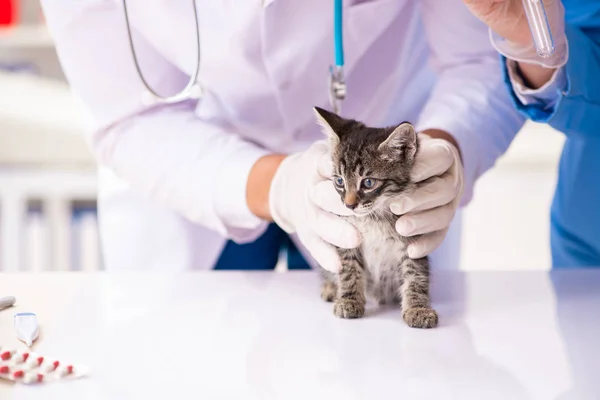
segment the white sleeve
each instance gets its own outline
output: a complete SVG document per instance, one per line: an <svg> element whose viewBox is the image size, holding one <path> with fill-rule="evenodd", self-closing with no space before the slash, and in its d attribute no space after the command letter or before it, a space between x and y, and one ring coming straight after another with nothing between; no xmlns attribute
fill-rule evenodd
<svg viewBox="0 0 600 400"><path fill-rule="evenodd" d="M91 117L93 128L89 139L98 162L112 169L135 189L195 222L239 242L252 240L264 229L266 222L259 219L250 212L246 203L246 187L249 171L257 159L266 154L266 150L244 140L234 132L225 132L198 118L194 112L195 100L174 105L144 106L141 101L142 86L132 60L121 10L113 2L101 1L65 2L61 0L43 0L44 13L64 71L74 94L83 104ZM144 37L137 35L136 49L148 81L161 93L172 93L184 87L189 77L166 59Z"/></svg>
<svg viewBox="0 0 600 400"><path fill-rule="evenodd" d="M507 58L506 63L508 73L514 93L523 105L532 105L534 104L541 105L545 108L552 108L557 104L561 96L560 92L566 89L567 83L565 67L562 67L555 70L550 80L540 88L536 89L529 88L524 82L518 70L517 62Z"/></svg>
<svg viewBox="0 0 600 400"><path fill-rule="evenodd" d="M459 144L463 161L465 174L465 188L461 205L467 204L473 196L473 187L477 178L494 165L496 159L506 151L514 137L524 123L524 119L514 107L504 83L499 56L489 42L487 27L472 15L461 0L423 0L421 4L424 27L430 47L432 65L437 74L437 80L430 98L417 123L418 130L439 129L447 132L453 136Z"/></svg>

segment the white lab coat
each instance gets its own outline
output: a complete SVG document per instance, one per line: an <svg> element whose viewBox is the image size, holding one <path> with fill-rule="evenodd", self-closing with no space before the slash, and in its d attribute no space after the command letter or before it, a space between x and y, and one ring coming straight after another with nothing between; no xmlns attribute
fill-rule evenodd
<svg viewBox="0 0 600 400"><path fill-rule="evenodd" d="M312 106L328 107L328 68L333 62L333 2L321 0L197 0L201 42L200 83L204 89L201 101L148 107L141 100L144 89L137 75L127 39L120 0L67 1L43 0L43 7L62 65L75 95L83 102L91 117L90 142L100 166L100 229L106 268L184 269L211 268L227 238L246 243L262 233L266 224L251 214L245 202L246 178L253 163L266 152L299 152L323 136L314 120ZM412 120L419 129L440 128L454 135L460 145L465 166L466 186L463 205L471 198L475 180L504 152L523 122L511 104L501 76L500 59L489 43L486 27L471 15L460 0L344 0L344 40L348 96L343 105L343 114L376 126ZM173 93L183 88L195 66L196 50L192 6L189 0L128 0L137 53L146 79L161 93ZM457 267L461 229L452 228L444 245L434 256L434 268Z"/></svg>

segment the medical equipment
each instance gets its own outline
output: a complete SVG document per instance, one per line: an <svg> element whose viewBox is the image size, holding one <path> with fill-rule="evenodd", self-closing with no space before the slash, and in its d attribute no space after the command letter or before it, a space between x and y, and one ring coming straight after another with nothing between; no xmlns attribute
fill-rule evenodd
<svg viewBox="0 0 600 400"><path fill-rule="evenodd" d="M342 0L334 0L334 39L335 61L335 67L330 67L329 84L329 100L334 113L340 114L341 110L341 103L344 99L346 95L346 86L343 74L344 59L343 42L343 5Z"/></svg>
<svg viewBox="0 0 600 400"><path fill-rule="evenodd" d="M15 297L9 296L5 297L0 298L0 310L6 308L10 307L14 305L16 300Z"/></svg>
<svg viewBox="0 0 600 400"><path fill-rule="evenodd" d="M523 4L536 51L539 56L543 58L547 58L553 55L555 48L553 38L543 2L543 0L523 0Z"/></svg>
<svg viewBox="0 0 600 400"><path fill-rule="evenodd" d="M8 349L0 348L0 379L4 379L24 384L51 382L66 379L71 379L83 377L87 372L85 367L69 364L62 361L28 352L19 352L13 349Z"/></svg>
<svg viewBox="0 0 600 400"><path fill-rule="evenodd" d="M196 0L192 0L196 35L196 51L197 55L195 69L190 79L184 89L174 95L166 96L162 96L155 91L146 80L142 72L134 46L126 0L122 0L129 45L138 75L146 89L142 96L142 100L144 104L162 103L175 103L191 99L198 99L201 97L202 89L197 80L199 74L200 62L200 52L201 48L200 41L199 20L197 12ZM344 80L343 70L344 62L342 16L343 0L334 0L334 36L335 58L335 66L330 66L329 77L329 100L334 112L339 113L341 110L341 103L344 99L346 95L346 84Z"/></svg>
<svg viewBox="0 0 600 400"><path fill-rule="evenodd" d="M18 339L22 341L29 347L31 347L34 341L38 338L39 332L39 327L36 315L30 312L26 312L22 313L18 313L14 315L14 324Z"/></svg>
<svg viewBox="0 0 600 400"><path fill-rule="evenodd" d="M145 79L140 67L133 42L126 0L122 0L129 44L136 69L141 80L146 89L142 97L143 104L164 103L175 103L191 99L196 99L200 98L202 89L197 81L200 65L200 40L199 21L197 13L196 1L192 0L194 18L195 24L197 53L195 69L190 79L184 89L174 95L168 96L162 96L153 90Z"/></svg>

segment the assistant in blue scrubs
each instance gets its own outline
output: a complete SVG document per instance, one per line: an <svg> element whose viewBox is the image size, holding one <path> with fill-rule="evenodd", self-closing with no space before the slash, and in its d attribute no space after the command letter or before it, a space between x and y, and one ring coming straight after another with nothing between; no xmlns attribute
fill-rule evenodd
<svg viewBox="0 0 600 400"><path fill-rule="evenodd" d="M565 268L590 267L600 268L600 0L564 0L566 32L569 45L569 60L560 72L564 79L564 86L557 89L553 100L548 103L524 105L516 96L509 78L507 65L503 63L507 86L512 94L515 106L527 117L536 122L547 123L555 129L564 133L566 138L560 161L556 188L551 208L551 245L553 270L549 273L556 294L557 320L563 342L568 354L571 379L570 388L556 400L585 400L600 399L600 386L598 379L598 370L600 366L600 354L594 333L597 329L597 315L594 298L599 291L593 279L582 284L580 275L566 273ZM590 298L589 307L573 307L572 297Z"/></svg>
<svg viewBox="0 0 600 400"><path fill-rule="evenodd" d="M566 30L569 46L569 60L561 72L565 80L565 86L556 90L553 102L524 105L515 94L508 73L507 62L503 62L506 83L516 106L526 117L537 122L546 123L567 136L561 157L558 173L558 180L551 209L551 236L552 264L554 268L585 267L600 267L600 0L564 0Z"/></svg>

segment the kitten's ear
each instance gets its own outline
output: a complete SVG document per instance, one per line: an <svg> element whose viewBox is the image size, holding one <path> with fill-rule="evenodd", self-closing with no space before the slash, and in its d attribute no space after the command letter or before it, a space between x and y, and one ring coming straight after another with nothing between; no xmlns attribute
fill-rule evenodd
<svg viewBox="0 0 600 400"><path fill-rule="evenodd" d="M410 160L413 160L417 150L417 134L413 125L407 122L403 122L393 130L384 142L380 144L378 148L386 158L396 160L400 157Z"/></svg>
<svg viewBox="0 0 600 400"><path fill-rule="evenodd" d="M340 138L339 133L344 123L344 119L336 114L323 109L318 107L314 107L314 111L316 116L317 121L322 128L323 132L329 139L332 146L336 146L339 142Z"/></svg>

